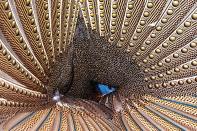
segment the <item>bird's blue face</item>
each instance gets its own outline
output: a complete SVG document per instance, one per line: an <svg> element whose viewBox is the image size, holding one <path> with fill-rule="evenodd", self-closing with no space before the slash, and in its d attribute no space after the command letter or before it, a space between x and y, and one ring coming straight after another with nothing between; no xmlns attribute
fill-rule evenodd
<svg viewBox="0 0 197 131"><path fill-rule="evenodd" d="M115 91L115 88L113 87L107 86L109 85L101 84L97 84L96 87L100 94L101 92L102 96L109 94Z"/></svg>

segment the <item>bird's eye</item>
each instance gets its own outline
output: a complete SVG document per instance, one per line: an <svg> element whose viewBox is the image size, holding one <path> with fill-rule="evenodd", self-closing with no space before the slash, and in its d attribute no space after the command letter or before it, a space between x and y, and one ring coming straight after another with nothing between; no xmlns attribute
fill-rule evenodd
<svg viewBox="0 0 197 131"><path fill-rule="evenodd" d="M102 95L106 95L110 94L116 90L116 88L115 87L111 87L107 85L103 84L97 84L96 87L97 91Z"/></svg>

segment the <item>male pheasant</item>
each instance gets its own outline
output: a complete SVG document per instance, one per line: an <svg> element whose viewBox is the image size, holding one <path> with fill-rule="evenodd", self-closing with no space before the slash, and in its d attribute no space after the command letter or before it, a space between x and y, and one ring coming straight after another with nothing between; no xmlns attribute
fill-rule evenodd
<svg viewBox="0 0 197 131"><path fill-rule="evenodd" d="M0 0L0 131L32 131L36 130L53 131L76 131L80 130L87 131L135 131L142 130L146 131L169 130L189 130L193 131L197 130L197 0Z"/></svg>

